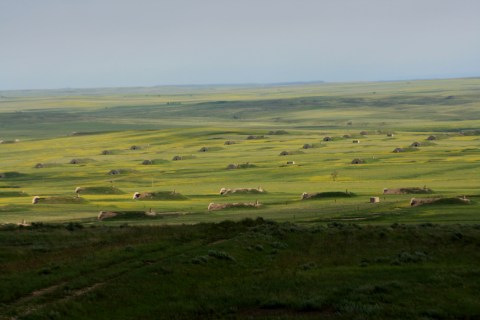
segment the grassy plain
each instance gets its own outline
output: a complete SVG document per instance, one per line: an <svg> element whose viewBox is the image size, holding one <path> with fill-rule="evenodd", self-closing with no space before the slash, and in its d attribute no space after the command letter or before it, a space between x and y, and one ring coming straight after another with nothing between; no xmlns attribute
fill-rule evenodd
<svg viewBox="0 0 480 320"><path fill-rule="evenodd" d="M0 92L0 141L0 166L1 282L0 317L24 319L197 318L352 318L473 319L480 317L478 256L480 211L480 79L462 79L402 82L245 86L207 86ZM470 204L446 203L410 207L411 197L460 197L470 198ZM429 187L434 194L382 195L384 188ZM259 202L261 207L208 211L208 203ZM132 200L133 192L163 192L167 191L183 195L152 200ZM356 196L301 200L302 192L347 192ZM222 188L263 188L267 193L219 195ZM96 220L100 210L123 213L112 219ZM87 188L78 201L74 192L77 187ZM229 164L248 164L247 168L227 169ZM33 206L33 195L48 199ZM380 197L380 203L368 203L372 196ZM22 220L33 226L16 227ZM356 158L366 161L362 164L351 164ZM409 148L413 142L420 142L419 148ZM406 152L394 153L394 148L404 148ZM128 308L128 299L134 299L133 307ZM145 210L156 215L144 216Z"/></svg>
<svg viewBox="0 0 480 320"><path fill-rule="evenodd" d="M145 223L188 223L261 216L277 220L302 222L356 219L369 222L404 222L443 221L477 222L480 178L480 134L479 79L444 80L380 83L316 84L263 87L189 87L88 90L69 90L57 92L3 92L0 101L1 140L21 142L0 145L1 172L18 173L0 180L2 191L22 191L30 196L14 197L0 194L0 223L16 223L22 221L94 221L98 211L150 210L166 214ZM472 199L472 205L433 206L409 208L410 196L382 196L383 188L424 187L432 188L437 196L453 197L466 195ZM111 187L125 191L123 195L82 195L86 201L80 204L30 204L32 196L73 196L76 187ZM185 201L132 201L132 193L174 190L187 197ZM256 201L264 205L259 209L207 212L209 202ZM356 198L300 201L302 192L346 191L357 193ZM266 189L267 194L219 196L218 191L222 188L259 187ZM254 164L252 168L227 170L228 164ZM368 204L369 196L381 196L380 204ZM354 158L364 159L366 164L351 165ZM270 135L269 131L285 130L288 134ZM396 147L407 148L406 153L392 153ZM264 135L262 139L248 140L248 135ZM408 149L414 141L421 142L420 148ZM426 141L429 135L436 135L437 141ZM153 160L153 165L142 165L143 160ZM108 175L111 170L120 170L120 175ZM303 144L313 144L315 148L303 149ZM334 141L324 142L324 136L331 136ZM173 161L173 156L182 156L183 160ZM233 145L224 145L224 141L235 141ZM78 159L79 164L69 164L72 159ZM290 152L288 156L279 156L282 151ZM202 147L209 148L207 152L199 152ZM295 165L286 165L287 161L295 161ZM135 144L139 150L129 150ZM34 168L40 162L44 168ZM359 145L351 142L359 138ZM101 155L107 149L111 154Z"/></svg>

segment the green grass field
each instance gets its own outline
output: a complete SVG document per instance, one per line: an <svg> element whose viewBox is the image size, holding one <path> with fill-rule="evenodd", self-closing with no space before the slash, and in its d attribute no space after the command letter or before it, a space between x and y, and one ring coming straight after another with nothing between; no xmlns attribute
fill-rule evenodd
<svg viewBox="0 0 480 320"><path fill-rule="evenodd" d="M305 227L289 223L280 223L248 219L237 223L228 221L217 224L201 224L181 226L106 227L102 226L84 228L82 224L47 225L37 224L25 228L4 227L0 229L1 256L0 317L4 319L315 319L477 319L480 314L479 252L480 232L478 225L437 225L429 223L418 225L365 226L335 223Z"/></svg>
<svg viewBox="0 0 480 320"><path fill-rule="evenodd" d="M63 92L4 92L0 101L2 140L13 143L0 144L1 173L6 173L0 180L0 223L10 223L44 221L78 221L95 223L98 211L134 211L151 210L159 215L153 219L137 219L131 223L190 223L261 216L269 219L302 222L354 219L374 223L438 221L443 222L478 222L480 175L480 132L479 79L447 80L380 83L318 84L271 87L184 87L113 90L83 90ZM410 195L381 195L384 188L424 187L433 188L435 197L453 197L466 195L471 201L471 205L409 207ZM32 197L73 196L76 187L90 188L114 186L125 194L81 194L85 202L72 204L42 203L31 205ZM132 201L133 192L174 191L188 198L183 201ZM356 198L300 201L302 192L337 192L346 190L357 194ZM207 212L208 203L249 202L257 200L263 205L258 208ZM219 196L220 188L254 188L259 186L268 191L264 194ZM248 168L226 169L229 164L248 164ZM368 204L370 196L381 196L379 204ZM13 191L23 191L26 196L8 196ZM364 164L350 164L356 158L364 160ZM420 148L410 148L412 142L420 142ZM406 152L394 153L394 148L403 148ZM431 134L437 136L435 141L426 140ZM142 165L144 160L152 160L152 165ZM117 170L121 174L109 175L110 170ZM312 144L313 148L303 149L304 144ZM250 135L264 137L249 140ZM328 135L333 141L322 141ZM174 161L176 155L183 159Z"/></svg>
<svg viewBox="0 0 480 320"><path fill-rule="evenodd" d="M273 86L205 86L0 92L0 263L1 277L0 319L141 319L242 318L437 319L479 319L478 258L480 211L480 78L465 79L366 83L326 83ZM384 189L412 188L431 189L431 194L383 194ZM209 203L259 203L255 206L208 211ZM220 188L259 188L266 191L220 195ZM409 205L411 197L445 199L439 202L418 206ZM117 214L113 218L97 220L100 211ZM303 193L322 193L312 199L301 200ZM134 192L155 195L133 200ZM134 308L127 308L129 296L135 299ZM369 203L371 197L379 197L380 203ZM37 204L31 204L34 196L40 197Z"/></svg>

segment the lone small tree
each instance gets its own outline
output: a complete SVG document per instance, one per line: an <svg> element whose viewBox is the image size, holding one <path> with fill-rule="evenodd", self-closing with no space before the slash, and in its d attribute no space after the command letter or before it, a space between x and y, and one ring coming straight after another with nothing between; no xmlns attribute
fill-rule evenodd
<svg viewBox="0 0 480 320"><path fill-rule="evenodd" d="M332 172L331 175L333 181L335 182L338 176L338 172L336 170Z"/></svg>

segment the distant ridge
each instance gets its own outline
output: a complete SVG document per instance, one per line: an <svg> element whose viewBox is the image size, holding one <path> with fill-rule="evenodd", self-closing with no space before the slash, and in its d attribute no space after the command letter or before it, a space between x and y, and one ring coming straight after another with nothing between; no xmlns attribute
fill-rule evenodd
<svg viewBox="0 0 480 320"><path fill-rule="evenodd" d="M395 82L453 80L464 79L480 79L480 76L471 76L469 77L443 77L437 78L433 77L417 78L376 80L354 81L326 81L322 80L302 81L274 82L263 83L259 82L231 83L183 84L167 84L136 86L115 86L93 87L75 87L53 88L39 88L25 89L3 90L0 87L0 99L8 99L7 94L36 95L64 94L94 95L98 93L104 94L107 91L113 93L118 93L122 90L122 93L142 93L157 89L169 89L176 88L182 91L186 89L224 88L232 87L233 88L258 87L290 86L311 85L332 83L337 84L346 83L350 84L355 83L382 83Z"/></svg>

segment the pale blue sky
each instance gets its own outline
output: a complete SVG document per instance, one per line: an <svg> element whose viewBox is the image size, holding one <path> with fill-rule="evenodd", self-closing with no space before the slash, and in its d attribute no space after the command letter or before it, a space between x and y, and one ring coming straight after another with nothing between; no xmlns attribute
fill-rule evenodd
<svg viewBox="0 0 480 320"><path fill-rule="evenodd" d="M145 86L172 84L257 83L323 80L328 81L363 81L480 76L480 1L476 0L169 0L0 0L0 90L38 88Z"/></svg>

